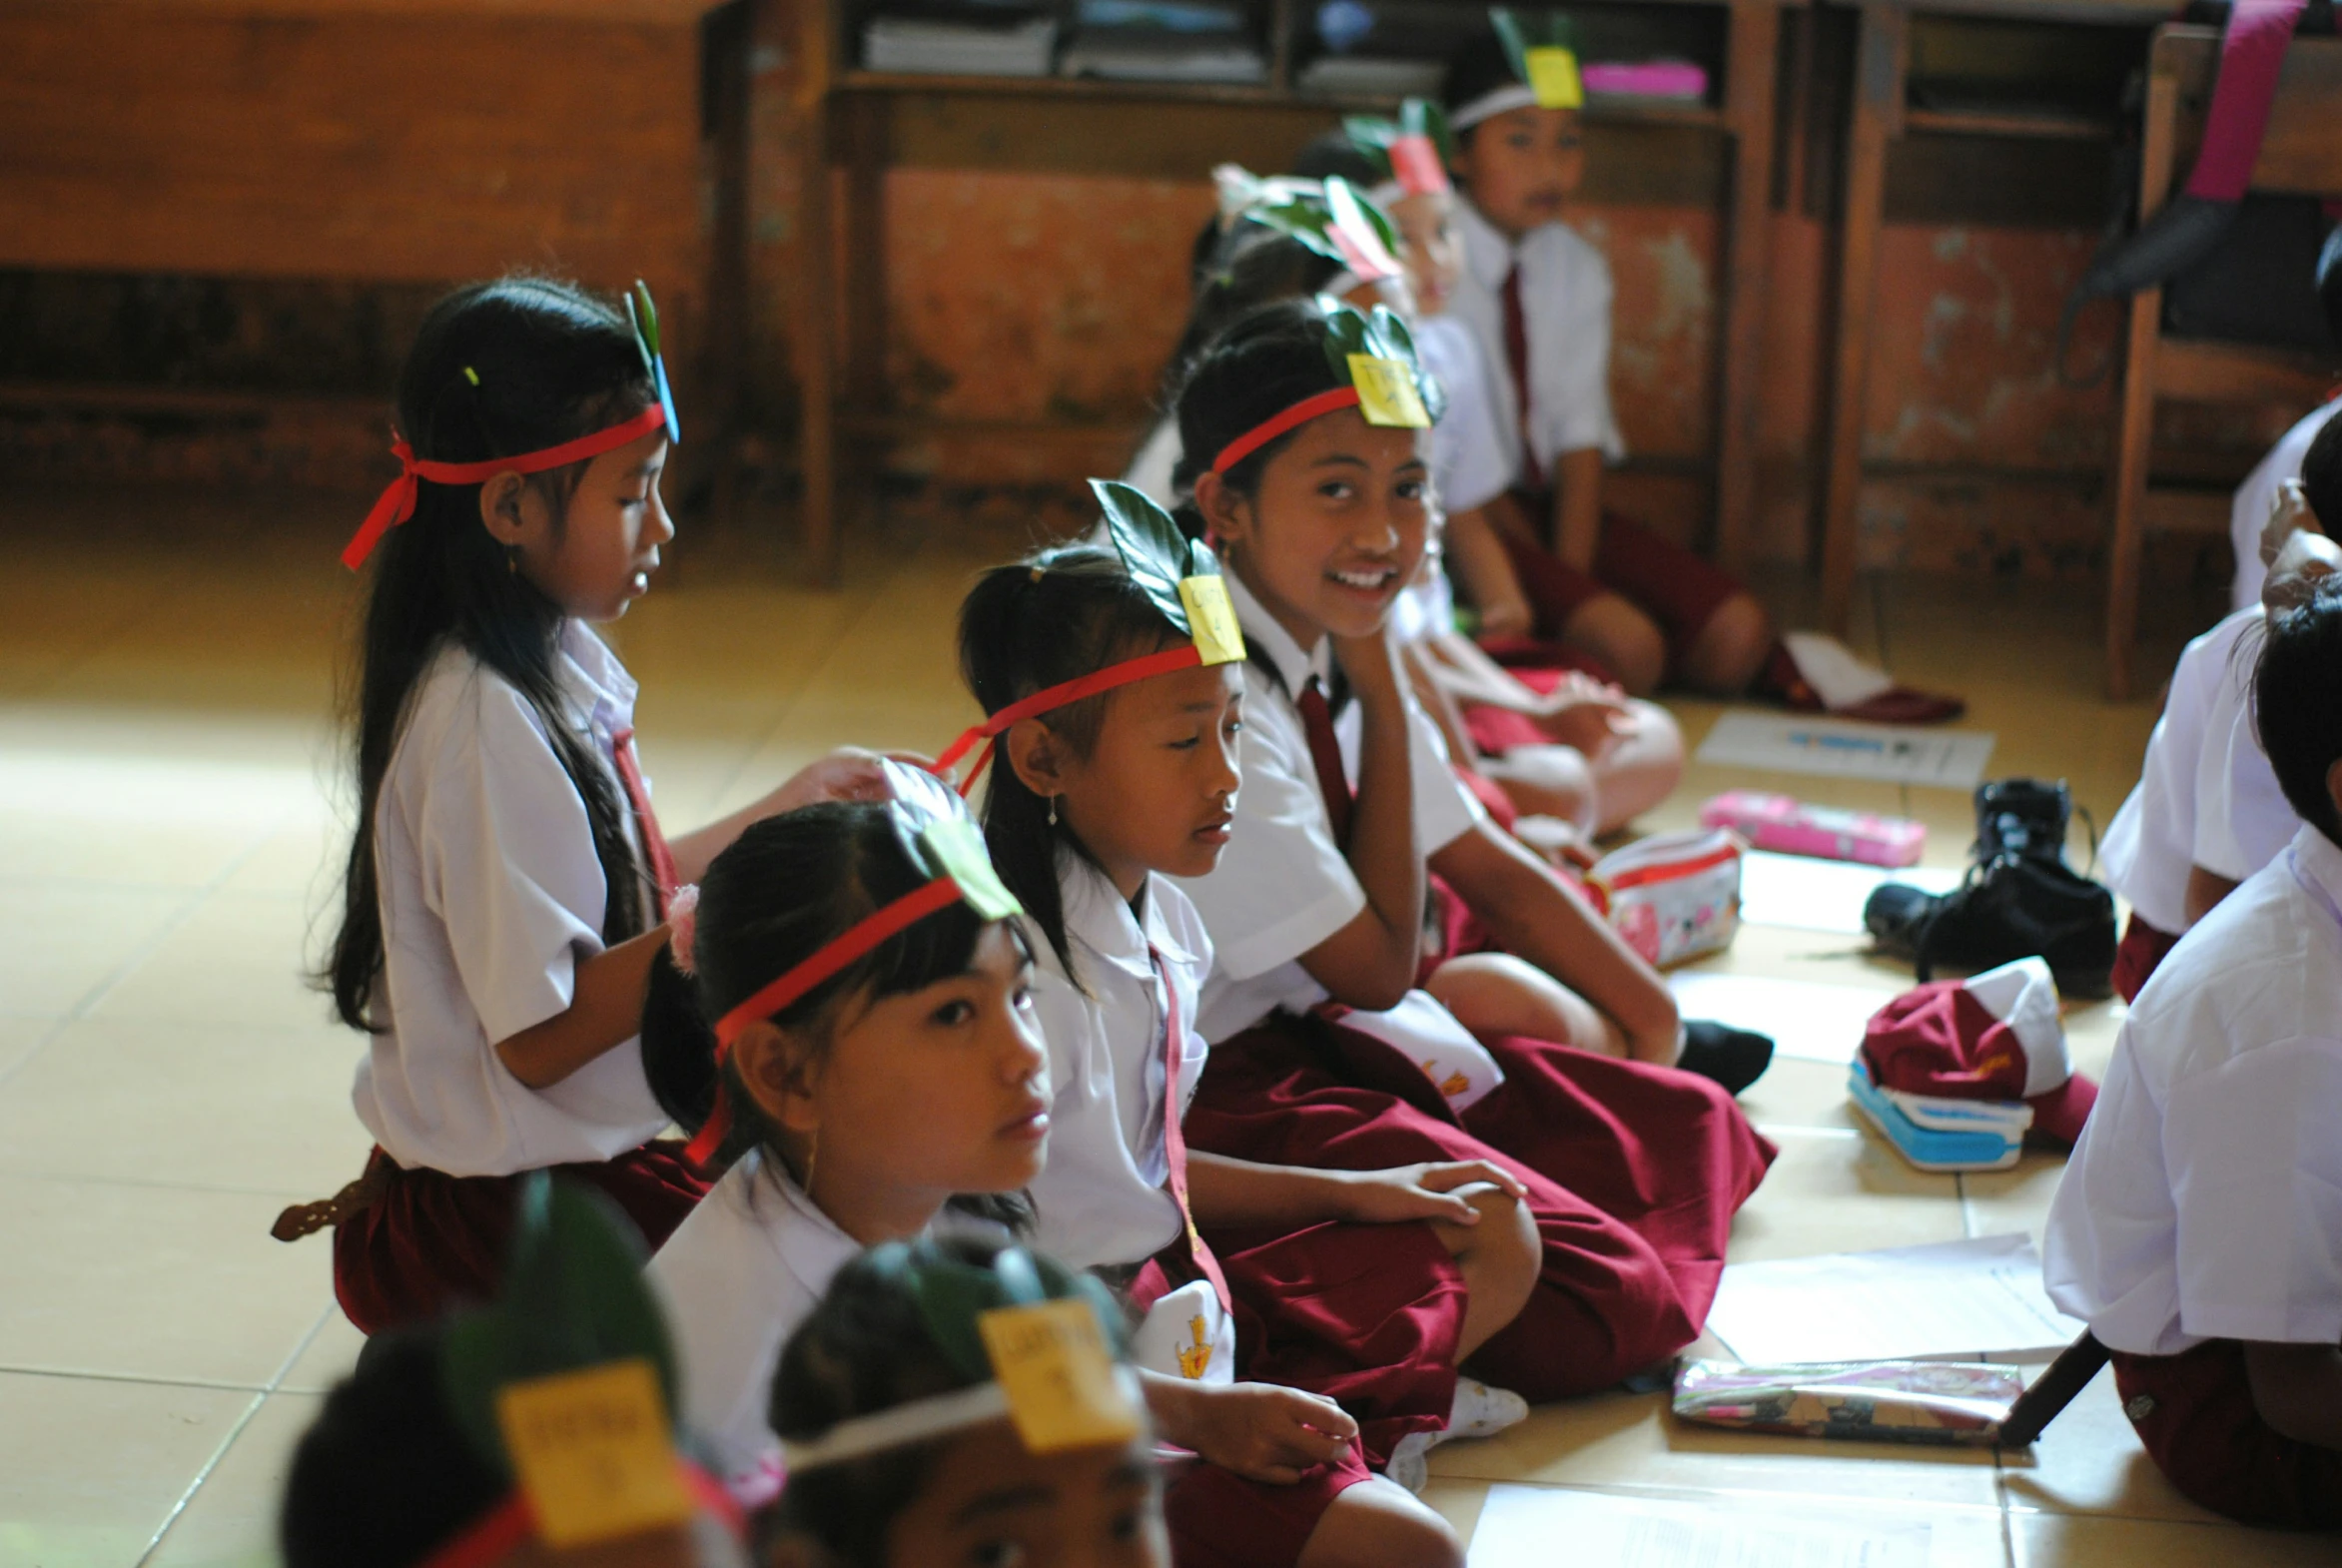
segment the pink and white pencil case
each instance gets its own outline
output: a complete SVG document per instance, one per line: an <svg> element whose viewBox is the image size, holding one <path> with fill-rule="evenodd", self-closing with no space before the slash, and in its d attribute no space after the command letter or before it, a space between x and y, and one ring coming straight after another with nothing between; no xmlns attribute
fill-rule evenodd
<svg viewBox="0 0 2342 1568"><path fill-rule="evenodd" d="M1926 827L1918 821L1806 804L1786 795L1736 789L1712 798L1701 808L1700 819L1704 826L1731 828L1756 849L1900 869L1918 864L1925 850Z"/></svg>

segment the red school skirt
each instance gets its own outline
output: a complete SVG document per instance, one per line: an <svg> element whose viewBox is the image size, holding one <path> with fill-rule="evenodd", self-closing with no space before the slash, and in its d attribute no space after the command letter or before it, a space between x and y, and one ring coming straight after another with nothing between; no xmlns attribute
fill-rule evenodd
<svg viewBox="0 0 2342 1568"><path fill-rule="evenodd" d="M334 1273L337 1298L349 1319L366 1334L430 1319L454 1305L490 1299L499 1280L511 1230L517 1176L456 1177L427 1168L403 1169L377 1147L362 1180L377 1193L334 1227ZM679 1141L654 1141L607 1162L553 1166L554 1173L601 1188L629 1215L652 1251L659 1247L705 1194L711 1184L685 1157Z"/></svg>
<svg viewBox="0 0 2342 1568"><path fill-rule="evenodd" d="M2213 1339L2175 1356L2144 1356L2115 1351L2110 1358L2126 1415L2153 1461L2180 1492L2201 1506L2245 1524L2300 1529L2342 1529L2342 1452L2303 1443L2279 1434L2262 1419L2253 1400L2241 1342Z"/></svg>
<svg viewBox="0 0 2342 1568"><path fill-rule="evenodd" d="M1536 1402L1601 1390L1672 1355L1697 1337L1719 1281L1732 1215L1754 1190L1775 1154L1719 1086L1695 1076L1525 1039L1488 1042L1508 1081L1458 1119L1418 1068L1383 1042L1320 1019L1280 1015L1215 1046L1184 1124L1190 1146L1236 1159L1324 1169L1373 1170L1431 1161L1489 1160L1521 1179L1544 1242L1544 1267L1527 1308L1473 1357L1475 1372ZM1376 1325L1327 1323L1321 1330L1336 1341L1365 1339ZM1390 1366L1381 1374L1414 1385L1421 1369ZM1371 1378L1360 1372L1344 1406Z"/></svg>
<svg viewBox="0 0 2342 1568"><path fill-rule="evenodd" d="M1215 1247L1230 1292L1240 1380L1298 1387L1336 1400L1358 1420L1361 1434L1338 1459L1309 1470L1292 1486L1267 1484L1198 1460L1166 1493L1166 1512L1176 1568L1290 1568L1338 1494L1365 1479L1406 1432L1444 1427L1455 1394L1454 1351L1468 1301L1458 1265L1426 1224L1371 1225L1328 1222L1289 1232L1245 1226L1219 1232L1226 1248ZM1131 1303L1142 1313L1164 1294L1195 1276L1183 1239L1153 1259L1132 1284Z"/></svg>
<svg viewBox="0 0 2342 1568"><path fill-rule="evenodd" d="M2126 1003L2133 1002L2162 961L2179 942L2180 937L2163 931L2144 921L2134 910L2129 917L2117 951L2111 977L2114 990Z"/></svg>
<svg viewBox="0 0 2342 1568"><path fill-rule="evenodd" d="M1539 636L1557 640L1570 617L1587 602L1605 593L1616 593L1653 618L1665 639L1670 669L1674 669L1725 602L1747 591L1743 583L1708 560L1629 517L1605 511L1591 572L1578 571L1551 551L1501 526L1497 530L1536 617ZM1550 514L1551 498L1515 491L1515 497L1534 520Z"/></svg>

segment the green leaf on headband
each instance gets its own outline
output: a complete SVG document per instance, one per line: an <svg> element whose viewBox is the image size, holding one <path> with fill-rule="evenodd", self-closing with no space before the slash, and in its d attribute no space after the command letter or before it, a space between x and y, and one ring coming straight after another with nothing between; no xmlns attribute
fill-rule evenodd
<svg viewBox="0 0 2342 1568"><path fill-rule="evenodd" d="M510 1384L630 1359L646 1360L655 1372L671 1427L677 1404L677 1365L662 1314L642 1272L646 1254L630 1222L606 1194L538 1170L518 1181L514 1222L502 1285L493 1304L457 1318L446 1331L441 1358L442 1389L455 1423L479 1457L502 1470L510 1470L496 1414L496 1391Z"/></svg>
<svg viewBox="0 0 2342 1568"><path fill-rule="evenodd" d="M1379 252L1394 267L1400 240L1396 226L1375 202L1335 176L1321 182L1286 179L1262 180L1230 164L1214 171L1224 223L1251 221L1289 237L1316 254L1351 268L1354 251ZM1334 234L1342 228L1349 250Z"/></svg>
<svg viewBox="0 0 2342 1568"><path fill-rule="evenodd" d="M929 879L949 877L957 884L963 900L984 921L1002 920L1023 913L1021 904L1000 880L981 832L956 789L926 769L882 758L879 766L889 789L889 813L899 844L915 870Z"/></svg>
<svg viewBox="0 0 2342 1568"><path fill-rule="evenodd" d="M1189 540L1176 522L1143 491L1120 481L1093 478L1090 482L1106 523L1108 535L1128 574L1171 625L1185 636L1194 632L1177 584L1185 577L1217 574L1220 568L1212 552L1198 541Z"/></svg>
<svg viewBox="0 0 2342 1568"><path fill-rule="evenodd" d="M1567 13L1545 10L1522 11L1507 7L1491 7L1489 19L1518 78L1524 83L1530 82L1530 69L1527 57L1531 49L1556 48L1576 53L1577 44L1574 20Z"/></svg>
<svg viewBox="0 0 2342 1568"><path fill-rule="evenodd" d="M930 1239L909 1243L885 1243L868 1253L868 1265L896 1278L917 1303L923 1327L939 1351L972 1384L993 1380L994 1372L978 1319L987 1311L1073 1297L1087 1301L1098 1315L1107 1345L1119 1356L1125 1343L1121 1311L1104 1285L1092 1275L1070 1269L1055 1259L1014 1245L1000 1249L989 1266L959 1258Z"/></svg>
<svg viewBox="0 0 2342 1568"><path fill-rule="evenodd" d="M1409 330L1396 314L1377 305L1369 317L1342 301L1319 295L1317 302L1327 328L1325 351L1329 365L1344 386L1352 383L1351 355L1398 362L1410 373L1426 413L1434 423L1442 416L1447 400L1436 377L1423 368Z"/></svg>
<svg viewBox="0 0 2342 1568"><path fill-rule="evenodd" d="M1457 149L1445 113L1436 102L1410 97L1402 103L1399 118L1395 121L1369 116L1350 116L1343 121L1344 131L1355 149L1375 166L1379 177L1387 180L1395 177L1390 149L1396 142L1415 135L1427 138L1444 163L1452 160Z"/></svg>

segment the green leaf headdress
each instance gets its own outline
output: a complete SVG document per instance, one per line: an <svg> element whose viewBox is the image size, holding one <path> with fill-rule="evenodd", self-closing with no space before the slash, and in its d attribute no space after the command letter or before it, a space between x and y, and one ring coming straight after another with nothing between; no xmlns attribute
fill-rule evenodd
<svg viewBox="0 0 2342 1568"><path fill-rule="evenodd" d="M1564 13L1547 11L1519 11L1497 6L1488 15L1517 79L1451 111L1451 126L1459 132L1503 112L1533 106L1551 109L1578 109L1584 105L1584 93L1579 68L1574 21Z"/></svg>
<svg viewBox="0 0 2342 1568"><path fill-rule="evenodd" d="M1358 282L1371 283L1399 276L1403 269L1397 259L1399 236L1394 224L1378 205L1337 176L1317 183L1285 179L1263 180L1234 165L1221 165L1213 173L1220 194L1223 217L1254 222L1288 236L1315 253L1340 263Z"/></svg>
<svg viewBox="0 0 2342 1568"><path fill-rule="evenodd" d="M1440 194L1451 189L1445 165L1454 152L1453 138L1444 113L1437 104L1416 97L1403 102L1397 121L1361 116L1345 118L1344 130L1354 148L1381 170L1386 185L1376 188L1378 198L1388 189L1405 196Z"/></svg>
<svg viewBox="0 0 2342 1568"><path fill-rule="evenodd" d="M672 443L680 443L679 426L667 370L663 356L659 318L646 284L638 279L626 299L627 313L646 372L653 384L664 416L667 438Z"/></svg>

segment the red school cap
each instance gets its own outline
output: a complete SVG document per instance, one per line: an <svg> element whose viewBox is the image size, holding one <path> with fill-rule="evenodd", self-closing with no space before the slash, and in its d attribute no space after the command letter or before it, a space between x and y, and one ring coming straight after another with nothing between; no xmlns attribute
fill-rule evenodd
<svg viewBox="0 0 2342 1568"><path fill-rule="evenodd" d="M1922 985L1892 1001L1870 1020L1861 1052L1881 1089L1943 1099L2025 1102L2034 1109L2030 1132L2069 1148L2077 1140L2098 1092L2094 1082L2073 1071L2052 978L2045 962L2035 956L1959 981L1943 981Z"/></svg>

